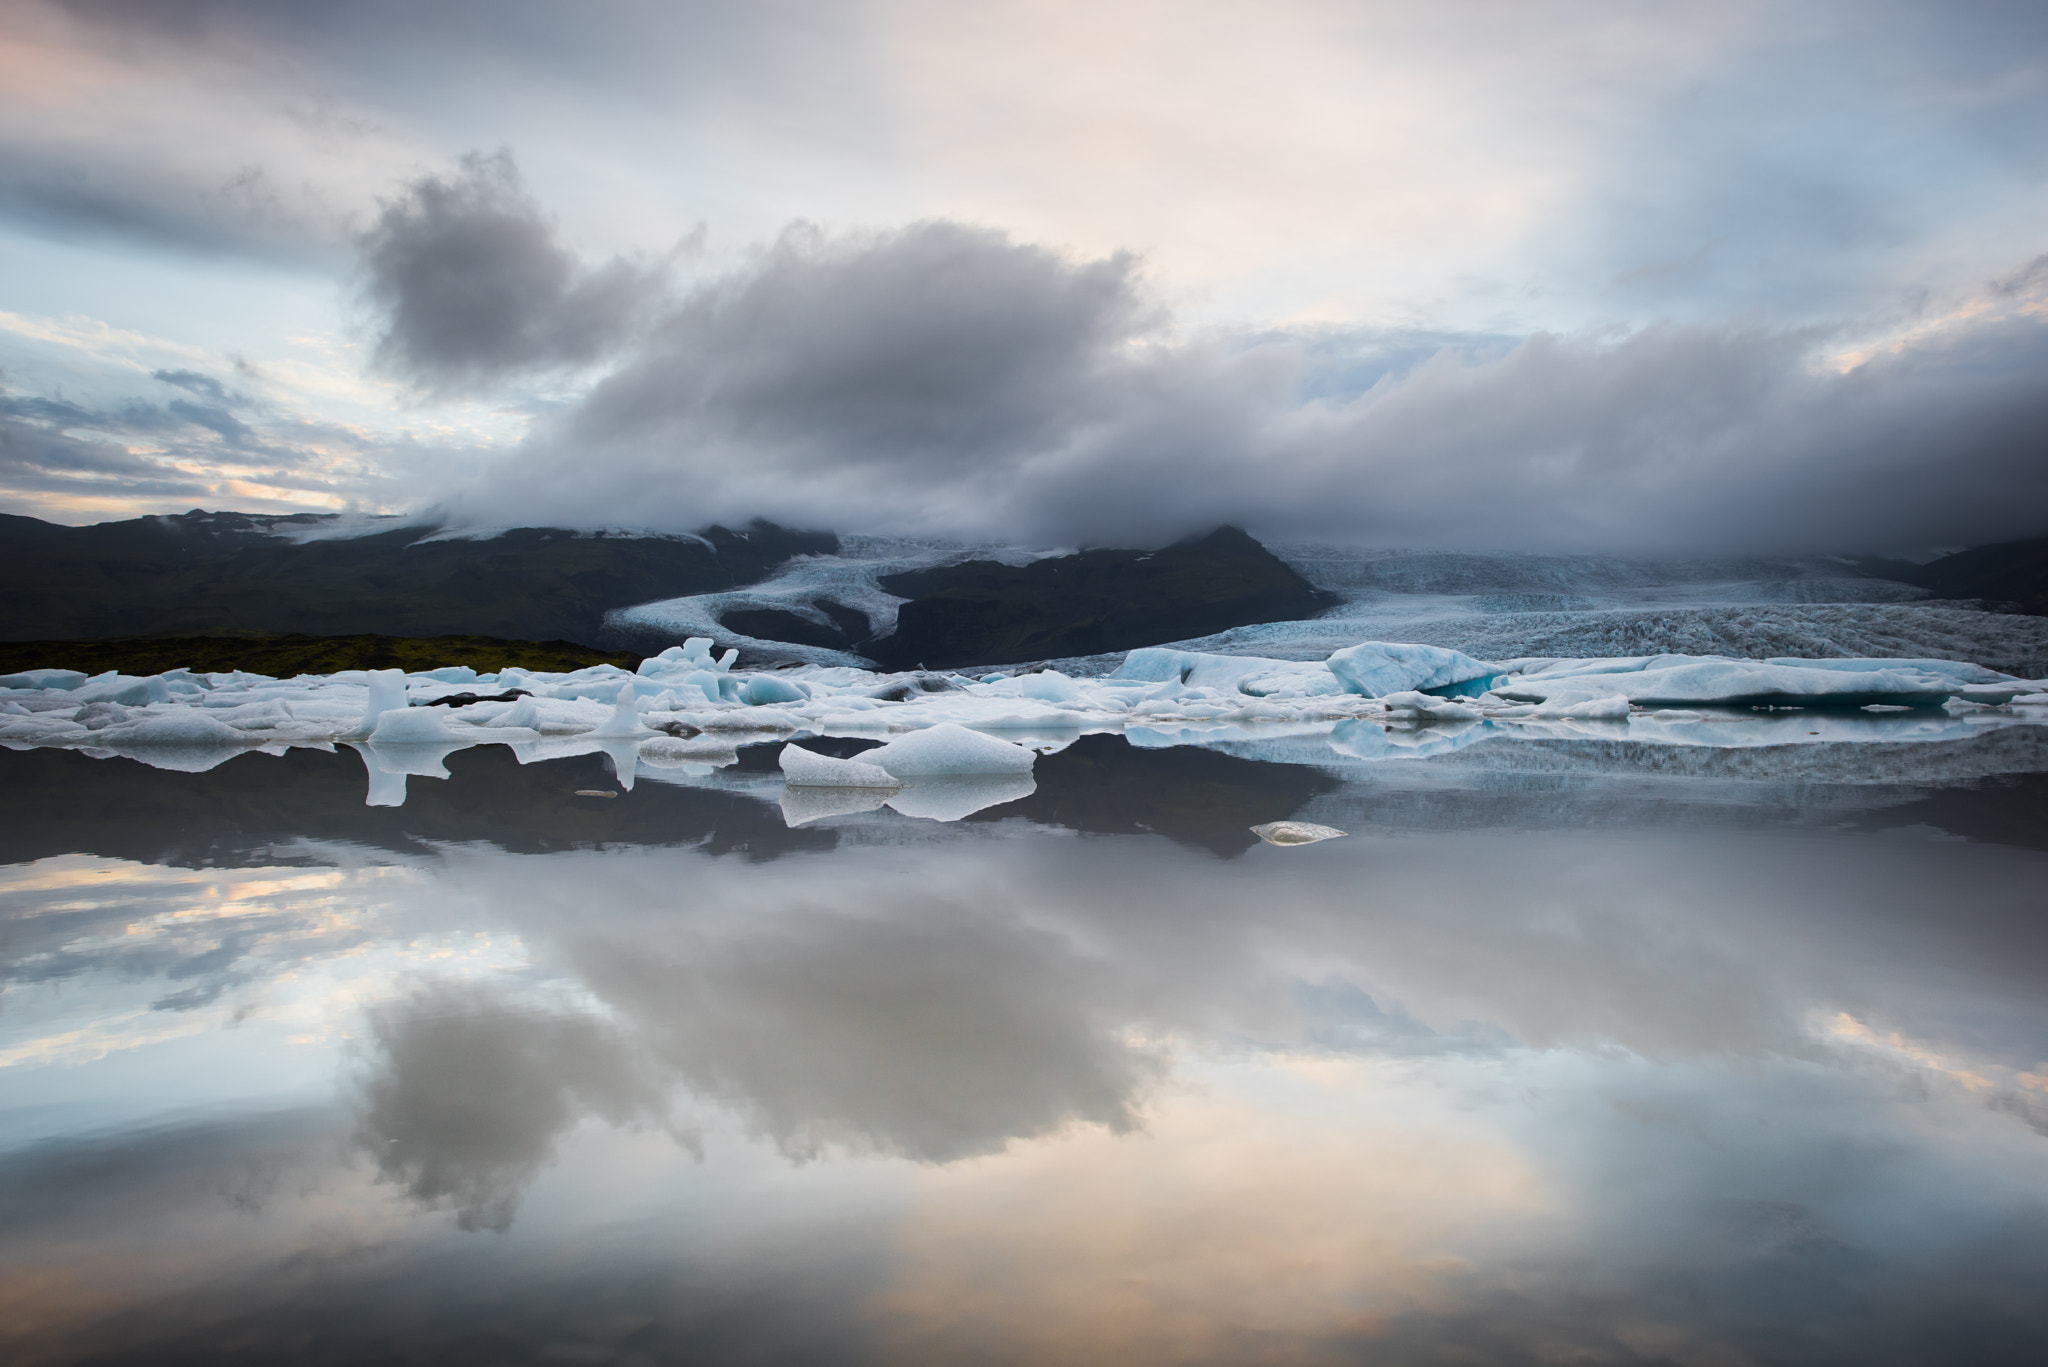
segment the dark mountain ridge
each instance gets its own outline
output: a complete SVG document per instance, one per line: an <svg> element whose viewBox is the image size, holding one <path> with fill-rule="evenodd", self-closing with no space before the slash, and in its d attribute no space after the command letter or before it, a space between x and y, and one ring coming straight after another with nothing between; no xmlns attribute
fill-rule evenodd
<svg viewBox="0 0 2048 1367"><path fill-rule="evenodd" d="M1337 596L1319 591L1240 528L1225 527L1154 551L1095 549L1018 566L978 561L890 576L878 581L885 591L912 599L900 608L894 635L859 647L888 668L949 668L969 664L1005 664L1122 650L1195 637L1259 622L1313 617L1338 602Z"/></svg>
<svg viewBox="0 0 2048 1367"><path fill-rule="evenodd" d="M839 543L832 533L795 531L760 520L738 529L713 526L694 536L629 536L554 528L517 528L486 539L430 539L438 528L411 523L359 535L303 539L278 533L313 531L329 519L315 514L278 518L195 510L178 516L149 517L72 528L17 516L0 516L0 641L81 640L117 637L259 633L323 636L478 636L599 646L604 611L623 604L725 589L755 582L794 554L834 552Z"/></svg>
<svg viewBox="0 0 2048 1367"><path fill-rule="evenodd" d="M2048 616L2048 536L1972 547L1918 566L1904 561L1865 559L1855 563L1866 573L1914 584L1947 599L1976 599L1991 604L2008 606L2028 615Z"/></svg>

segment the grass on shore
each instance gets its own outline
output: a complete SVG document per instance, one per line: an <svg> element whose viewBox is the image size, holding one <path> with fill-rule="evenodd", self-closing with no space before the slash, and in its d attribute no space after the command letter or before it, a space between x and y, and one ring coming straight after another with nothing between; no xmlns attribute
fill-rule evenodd
<svg viewBox="0 0 2048 1367"><path fill-rule="evenodd" d="M301 674L328 674L344 670L395 668L412 671L465 664L484 674L515 665L534 671L565 672L607 662L631 671L643 657L632 653L604 652L561 640L535 642L462 635L399 637L379 635L322 636L290 634L280 635L150 637L77 641L0 642L0 674L43 668L71 669L93 674L114 670L133 675L148 675L180 667L203 673L245 671L280 678Z"/></svg>

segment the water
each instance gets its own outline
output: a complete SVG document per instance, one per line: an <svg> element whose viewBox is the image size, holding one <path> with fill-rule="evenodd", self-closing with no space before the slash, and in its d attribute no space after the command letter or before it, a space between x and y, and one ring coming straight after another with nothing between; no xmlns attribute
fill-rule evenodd
<svg viewBox="0 0 2048 1367"><path fill-rule="evenodd" d="M724 768L620 786L601 754L521 766L500 746L450 755L448 780L410 779L403 807L366 807L363 760L306 749L180 774L58 749L1 754L0 1354L15 1363L1241 1363L1985 1363L2041 1361L2048 1336L2048 728L2015 725L1939 742L1825 741L1722 751L1597 739L1486 743L1374 764L1307 737L1258 746L1142 748L1094 735L1039 760L1036 792L949 823L880 810L786 825L770 746ZM1345 828L1347 838L1283 850L1246 828L1286 818Z"/></svg>

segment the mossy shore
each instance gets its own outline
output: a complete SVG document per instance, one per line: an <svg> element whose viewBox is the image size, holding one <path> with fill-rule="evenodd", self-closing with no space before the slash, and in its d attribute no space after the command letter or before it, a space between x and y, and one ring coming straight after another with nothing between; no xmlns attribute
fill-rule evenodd
<svg viewBox="0 0 2048 1367"><path fill-rule="evenodd" d="M642 658L638 654L600 651L566 641L521 641L469 635L402 637L379 635L324 636L285 634L148 637L78 641L0 642L0 674L40 668L72 669L92 674L113 670L142 676L181 667L204 673L241 670L281 678L302 674L328 674L344 670L396 668L411 671L464 664L486 674L512 665L536 671L563 672L606 663L633 670Z"/></svg>

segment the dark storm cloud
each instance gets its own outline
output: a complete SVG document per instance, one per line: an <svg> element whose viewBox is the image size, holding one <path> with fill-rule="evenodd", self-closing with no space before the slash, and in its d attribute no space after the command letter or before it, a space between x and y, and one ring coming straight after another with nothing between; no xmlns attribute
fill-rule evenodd
<svg viewBox="0 0 2048 1367"><path fill-rule="evenodd" d="M2032 535L2048 527L2048 469L2038 435L2048 424L2048 322L2024 309L1959 323L1845 369L1823 363L1838 343L1828 330L1706 323L1446 347L1401 369L1347 356L1327 338L1267 334L1248 343L1174 336L1126 257L1076 261L984 229L929 222L890 233L841 236L794 230L742 270L699 286L609 377L493 474L490 491L459 491L452 501L464 516L616 520L622 508L680 525L753 514L822 525L980 535L1046 542L1157 542L1224 521L1270 534L1534 549L1719 550L1898 547ZM1362 392L1342 382L1346 370L1376 377Z"/></svg>
<svg viewBox="0 0 2048 1367"><path fill-rule="evenodd" d="M511 374L589 364L627 342L662 295L665 265L616 259L588 269L561 242L520 181L509 154L466 156L453 177L422 176L385 209L361 242L365 296L384 316L375 356L378 366L433 390L450 391L484 385Z"/></svg>

